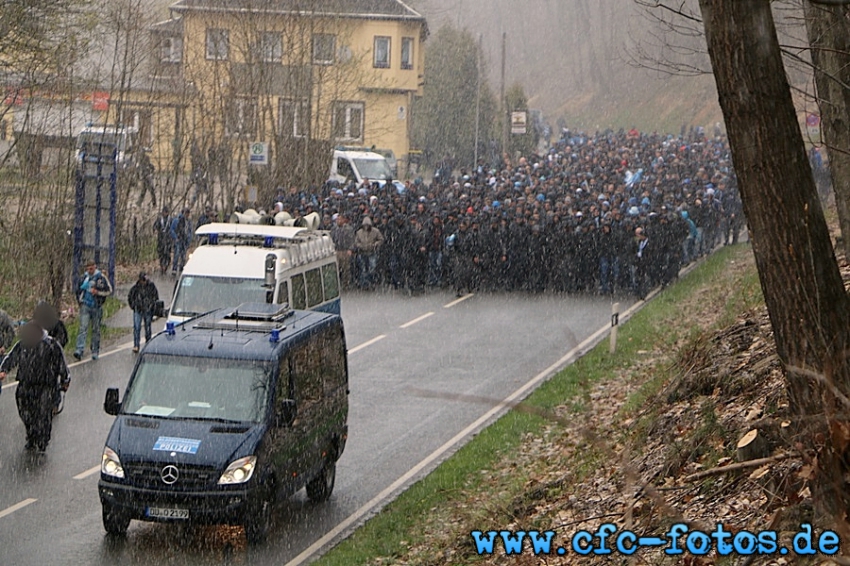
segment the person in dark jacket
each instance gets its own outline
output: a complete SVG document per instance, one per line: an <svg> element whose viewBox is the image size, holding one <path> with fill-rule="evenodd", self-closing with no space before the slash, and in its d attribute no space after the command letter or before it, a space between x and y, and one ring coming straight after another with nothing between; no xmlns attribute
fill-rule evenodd
<svg viewBox="0 0 850 566"><path fill-rule="evenodd" d="M68 370L61 347L35 322L29 322L20 328L20 340L3 360L0 364L0 380L4 380L8 372L17 368L18 385L16 389L16 399L19 415L26 428L26 449L36 448L43 452L47 448L51 435L53 411L58 387L62 384L63 389L67 389L70 380Z"/></svg>
<svg viewBox="0 0 850 566"><path fill-rule="evenodd" d="M156 235L157 241L157 254L159 261L160 273L165 274L171 262L171 257L173 245L170 235L171 219L169 215L169 209L167 206L162 208L161 214L157 218L153 225L153 229Z"/></svg>
<svg viewBox="0 0 850 566"><path fill-rule="evenodd" d="M69 338L67 329L62 321L56 308L46 301L40 301L35 308L33 315L33 320L43 329L63 348L68 344Z"/></svg>
<svg viewBox="0 0 850 566"><path fill-rule="evenodd" d="M133 352L138 354L140 346L141 325L144 323L146 343L151 340L151 330L152 320L156 304L159 299L158 291L154 283L150 281L145 272L141 272L137 281L129 291L128 299L128 303L133 312Z"/></svg>
<svg viewBox="0 0 850 566"><path fill-rule="evenodd" d="M13 345L15 338L15 325L12 319L4 310L0 309L0 355L5 354Z"/></svg>

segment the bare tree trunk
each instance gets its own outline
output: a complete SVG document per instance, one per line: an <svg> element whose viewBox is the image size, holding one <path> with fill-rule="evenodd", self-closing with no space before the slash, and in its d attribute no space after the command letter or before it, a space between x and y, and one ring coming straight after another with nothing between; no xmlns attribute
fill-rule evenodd
<svg viewBox="0 0 850 566"><path fill-rule="evenodd" d="M850 310L804 146L782 60L769 0L699 0L721 107L723 111L762 287L776 341L777 351L787 371L788 393L792 411L801 416L825 415L806 430L800 429L802 446L817 450L819 473L812 498L822 514L842 522L848 504L843 476L846 466L839 451L848 445L830 434L842 428L833 418L838 408L835 392L849 392L850 376L846 354L850 341L847 322Z"/></svg>
<svg viewBox="0 0 850 566"><path fill-rule="evenodd" d="M850 85L850 16L850 8L843 6L814 5L807 0L803 2L814 73L818 104L822 120L822 135L828 151L829 163L845 254L850 258Z"/></svg>

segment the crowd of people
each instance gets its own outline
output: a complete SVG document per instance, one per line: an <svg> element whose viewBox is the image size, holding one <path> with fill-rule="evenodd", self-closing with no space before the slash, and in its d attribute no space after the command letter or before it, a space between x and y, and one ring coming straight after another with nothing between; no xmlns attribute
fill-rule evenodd
<svg viewBox="0 0 850 566"><path fill-rule="evenodd" d="M592 136L567 130L548 152L489 165L481 161L474 169L455 169L446 157L430 184L420 179L403 183L370 183L342 185L332 182L310 190L280 188L268 215L285 211L296 219L315 213L320 217L320 229L330 230L336 246L343 285L369 290L384 286L418 292L430 287L451 287L459 293L476 290L632 293L640 297L653 287L671 282L681 267L724 243L736 243L745 224L727 139L718 129L710 136L700 127L674 136L628 130L598 132ZM195 221L188 207L172 217L166 207L154 223L161 272L180 273L196 227L219 218L215 210L207 206Z"/></svg>
<svg viewBox="0 0 850 566"><path fill-rule="evenodd" d="M343 282L368 290L385 285L417 292L429 287L451 286L458 294L478 289L609 293L629 292L641 297L653 287L671 282L681 267L722 244L736 243L745 224L727 140L720 132L708 137L701 128L677 136L646 134L635 130L607 131L591 136L567 131L547 154L527 156L490 167L481 162L476 168L437 176L430 185L420 180L404 184L327 185L312 193L294 188L278 195L275 207L297 218L315 212L321 216L321 228L331 230L337 250Z"/></svg>

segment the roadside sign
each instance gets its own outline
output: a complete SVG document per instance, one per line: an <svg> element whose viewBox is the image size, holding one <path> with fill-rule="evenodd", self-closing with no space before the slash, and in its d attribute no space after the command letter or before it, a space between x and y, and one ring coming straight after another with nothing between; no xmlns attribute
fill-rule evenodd
<svg viewBox="0 0 850 566"><path fill-rule="evenodd" d="M821 117L816 114L808 114L806 118L807 133L810 138L819 138L820 134Z"/></svg>
<svg viewBox="0 0 850 566"><path fill-rule="evenodd" d="M511 130L512 134L521 135L525 135L527 132L527 112L511 112Z"/></svg>
<svg viewBox="0 0 850 566"><path fill-rule="evenodd" d="M249 156L249 165L268 165L269 160L268 157L268 144L264 142L253 142L250 147Z"/></svg>
<svg viewBox="0 0 850 566"><path fill-rule="evenodd" d="M95 111L108 111L109 107L110 97L110 93L106 91L94 91L92 95L92 109Z"/></svg>

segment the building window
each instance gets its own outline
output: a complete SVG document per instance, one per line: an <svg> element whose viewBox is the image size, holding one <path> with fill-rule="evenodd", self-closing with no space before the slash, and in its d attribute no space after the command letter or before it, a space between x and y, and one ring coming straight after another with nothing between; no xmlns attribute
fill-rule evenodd
<svg viewBox="0 0 850 566"><path fill-rule="evenodd" d="M251 136L256 135L257 125L257 101L253 99L243 98L234 98L226 118L226 126L227 134L235 136Z"/></svg>
<svg viewBox="0 0 850 566"><path fill-rule="evenodd" d="M336 36L331 34L313 34L313 60L314 64L326 65L330 65L335 62L336 40Z"/></svg>
<svg viewBox="0 0 850 566"><path fill-rule="evenodd" d="M282 53L283 49L282 42L282 34L275 32L265 32L260 35L258 49L258 55L261 61L267 63L280 63L282 60Z"/></svg>
<svg viewBox="0 0 850 566"><path fill-rule="evenodd" d="M410 70L414 68L413 56L414 44L414 38L410 37L402 37L401 56L401 69Z"/></svg>
<svg viewBox="0 0 850 566"><path fill-rule="evenodd" d="M291 137L296 138L302 138L307 136L309 131L310 117L310 110L309 103L305 100L289 100L281 99L279 105L280 126L279 129L282 136L287 138Z"/></svg>
<svg viewBox="0 0 850 566"><path fill-rule="evenodd" d="M229 56L229 31L221 29L210 28L206 30L206 58L212 60L227 60Z"/></svg>
<svg viewBox="0 0 850 566"><path fill-rule="evenodd" d="M333 125L333 132L335 140L349 142L362 140L363 136L364 125L365 105L361 102L338 102L334 104Z"/></svg>
<svg viewBox="0 0 850 566"><path fill-rule="evenodd" d="M176 37L162 37L160 44L160 61L163 63L180 63L182 59L182 38Z"/></svg>
<svg viewBox="0 0 850 566"><path fill-rule="evenodd" d="M374 68L390 68L391 37L383 36L376 36L374 40Z"/></svg>

